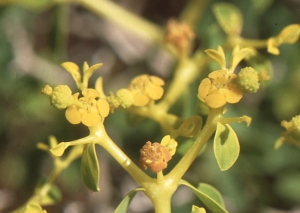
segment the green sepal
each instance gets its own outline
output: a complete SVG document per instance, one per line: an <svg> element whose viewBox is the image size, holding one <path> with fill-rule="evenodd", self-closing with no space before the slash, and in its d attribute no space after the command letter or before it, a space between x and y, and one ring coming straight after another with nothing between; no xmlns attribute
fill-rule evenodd
<svg viewBox="0 0 300 213"><path fill-rule="evenodd" d="M136 194L139 191L144 191L144 188L139 187L129 192L123 199L114 212L115 213L126 213L129 205L132 199Z"/></svg>
<svg viewBox="0 0 300 213"><path fill-rule="evenodd" d="M100 191L99 185L98 185L100 173L100 169L97 157L94 143L90 143L86 145L85 146L82 154L81 165L81 172L84 183L88 189L95 192Z"/></svg>
<svg viewBox="0 0 300 213"><path fill-rule="evenodd" d="M221 171L223 171L227 170L234 164L237 159L239 155L240 147L238 139L236 134L232 128L227 124L224 125L218 122L217 124L217 128L214 139L214 151L217 162Z"/></svg>
<svg viewBox="0 0 300 213"><path fill-rule="evenodd" d="M241 11L234 5L221 2L223 3L218 3L214 4L213 9L214 14L220 26L224 31L227 35L240 35L241 31L242 31L243 21L243 17Z"/></svg>
<svg viewBox="0 0 300 213"><path fill-rule="evenodd" d="M210 185L205 183L201 183L197 184L189 182L185 180L180 180L179 183L180 184L190 187L198 198L205 204L208 209L209 209L214 213L228 213L225 209L225 207L223 199L219 191Z"/></svg>
<svg viewBox="0 0 300 213"><path fill-rule="evenodd" d="M195 136L201 130L203 122L202 119L202 117L198 116L192 116L188 118L187 118L174 133L176 135L178 135L186 137L190 137L190 138Z"/></svg>

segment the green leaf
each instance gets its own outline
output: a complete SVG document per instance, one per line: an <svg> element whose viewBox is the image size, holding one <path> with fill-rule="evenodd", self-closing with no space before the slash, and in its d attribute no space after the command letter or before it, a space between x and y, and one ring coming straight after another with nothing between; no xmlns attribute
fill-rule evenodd
<svg viewBox="0 0 300 213"><path fill-rule="evenodd" d="M123 199L114 212L115 213L126 213L129 205L132 199L136 194L139 191L144 191L144 189L139 187L140 188L137 188L129 192Z"/></svg>
<svg viewBox="0 0 300 213"><path fill-rule="evenodd" d="M197 197L214 213L227 213L227 210L226 212L225 207L223 199L220 193L215 188L208 184L204 183L199 183L198 185L194 183L187 182L186 180L180 180L179 184L185 185L191 188Z"/></svg>
<svg viewBox="0 0 300 213"><path fill-rule="evenodd" d="M232 35L236 36L241 34L243 23L243 17L241 11L235 6L231 4L225 3L215 3L213 7L213 11L216 18L219 24L224 31L227 35Z"/></svg>
<svg viewBox="0 0 300 213"><path fill-rule="evenodd" d="M98 184L100 173L100 168L99 166L94 143L90 143L86 145L85 146L82 154L81 167L81 172L84 183L88 189L89 189L95 192L100 191Z"/></svg>
<svg viewBox="0 0 300 213"><path fill-rule="evenodd" d="M263 12L269 8L274 1L275 0L252 0L253 8L254 6L254 11L259 14L263 13Z"/></svg>
<svg viewBox="0 0 300 213"><path fill-rule="evenodd" d="M217 128L214 139L214 152L219 166L222 172L228 169L234 164L237 159L239 155L240 148L238 139L233 129L227 124L224 125L220 123L217 123Z"/></svg>
<svg viewBox="0 0 300 213"><path fill-rule="evenodd" d="M181 125L178 130L175 131L175 134L180 135L186 137L193 137L201 130L203 121L202 122L202 117L198 116L192 116L188 118L181 124Z"/></svg>

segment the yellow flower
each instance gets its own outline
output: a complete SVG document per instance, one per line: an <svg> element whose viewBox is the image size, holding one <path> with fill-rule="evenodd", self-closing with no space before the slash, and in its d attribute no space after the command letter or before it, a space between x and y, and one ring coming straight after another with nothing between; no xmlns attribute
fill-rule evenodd
<svg viewBox="0 0 300 213"><path fill-rule="evenodd" d="M77 101L73 104L67 107L66 113L66 117L69 122L73 124L78 124L82 122L85 125L91 127L89 126L94 126L98 124L99 122L103 121L103 118L107 116L109 113L109 105L106 99L103 99L99 98L100 93L97 90L93 89L84 89L82 92L83 97L82 97L78 99L79 93L74 94L73 96Z"/></svg>
<svg viewBox="0 0 300 213"><path fill-rule="evenodd" d="M172 157L175 154L176 150L176 149L178 145L177 141L170 137L172 136L169 135L165 135L167 136L164 136L161 142L161 145L167 147Z"/></svg>
<svg viewBox="0 0 300 213"><path fill-rule="evenodd" d="M218 108L224 106L227 102L230 103L236 103L241 99L243 94L242 90L237 87L233 82L233 80L237 77L234 73L229 73L225 70L218 70L209 74L208 78L203 79L198 88L198 95L199 99L205 102L209 107L214 108Z"/></svg>
<svg viewBox="0 0 300 213"><path fill-rule="evenodd" d="M167 162L171 159L171 155L167 147L163 146L157 142L151 143L149 140L142 148L140 151L141 155L140 156L140 165L143 170L147 169L147 165L149 166L151 171L156 173L161 171L167 167Z"/></svg>
<svg viewBox="0 0 300 213"><path fill-rule="evenodd" d="M132 80L130 86L129 84L128 90L132 91L133 93L133 105L136 106L145 106L152 100L159 100L162 96L164 92L164 90L162 86L164 85L164 81L160 78L156 76L152 76L145 74L136 77Z"/></svg>

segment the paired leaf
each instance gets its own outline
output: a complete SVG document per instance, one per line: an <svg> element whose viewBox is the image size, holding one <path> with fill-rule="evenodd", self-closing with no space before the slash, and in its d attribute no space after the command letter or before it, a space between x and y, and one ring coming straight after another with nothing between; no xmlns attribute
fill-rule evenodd
<svg viewBox="0 0 300 213"><path fill-rule="evenodd" d="M225 55L224 51L221 46L218 46L218 50L210 49L205 50L205 51L209 56L209 57L213 59L220 65L221 69L226 69L226 62Z"/></svg>
<svg viewBox="0 0 300 213"><path fill-rule="evenodd" d="M203 122L202 119L202 117L198 116L192 116L188 118L181 124L181 125L178 130L175 131L175 134L180 135L186 137L193 137L201 130Z"/></svg>
<svg viewBox="0 0 300 213"><path fill-rule="evenodd" d="M227 210L226 212L225 207L223 199L220 193L215 188L208 184L203 183L199 183L198 185L193 183L193 184L188 182L184 180L180 180L179 184L185 185L191 188L197 197L214 213L227 213Z"/></svg>
<svg viewBox="0 0 300 213"><path fill-rule="evenodd" d="M224 125L220 123L217 123L217 128L214 139L214 153L221 171L224 171L228 169L234 164L237 159L239 155L240 148L238 139L233 129L227 124Z"/></svg>
<svg viewBox="0 0 300 213"><path fill-rule="evenodd" d="M83 81L84 85L88 86L86 85L88 85L88 81L89 79L96 70L102 66L102 63L99 63L94 65L90 67L88 67L88 65L85 61L84 65L83 69L84 69Z"/></svg>
<svg viewBox="0 0 300 213"><path fill-rule="evenodd" d="M81 167L81 172L84 183L88 189L89 189L95 192L100 191L98 184L100 173L100 168L99 166L94 143L90 143L86 145L85 146L82 154Z"/></svg>
<svg viewBox="0 0 300 213"><path fill-rule="evenodd" d="M76 63L70 62L65 62L60 65L65 68L72 76L76 83L80 83L81 81L81 73L79 68Z"/></svg>
<svg viewBox="0 0 300 213"><path fill-rule="evenodd" d="M213 7L213 11L216 18L219 24L224 31L227 35L240 35L240 34L242 30L243 23L243 19L242 12L235 6L231 4L225 3L215 3Z"/></svg>
<svg viewBox="0 0 300 213"><path fill-rule="evenodd" d="M115 213L126 213L129 205L132 199L136 194L139 191L144 191L144 189L139 187L140 188L137 188L129 192L123 199L114 212Z"/></svg>

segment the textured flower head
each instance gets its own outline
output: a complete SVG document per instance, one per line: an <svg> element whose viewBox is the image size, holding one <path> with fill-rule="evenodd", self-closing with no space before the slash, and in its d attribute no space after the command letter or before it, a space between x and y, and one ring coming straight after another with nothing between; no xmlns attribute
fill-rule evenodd
<svg viewBox="0 0 300 213"><path fill-rule="evenodd" d="M107 116L109 113L109 105L106 99L102 98L99 98L100 93L97 90L93 89L84 89L82 92L83 97L82 97L78 99L79 93L74 94L73 96L76 100L77 101L67 107L66 113L66 117L69 122L73 124L78 124L82 122L85 125L91 127L89 126L94 126L103 121L103 118Z"/></svg>
<svg viewBox="0 0 300 213"><path fill-rule="evenodd" d="M59 85L54 88L48 85L46 85L42 90L41 92L49 96L50 97L50 101L53 106L59 109L64 109L70 105L73 101L74 100L73 98L71 89L66 85Z"/></svg>
<svg viewBox="0 0 300 213"><path fill-rule="evenodd" d="M300 115L298 115L294 117L289 121L282 120L281 125L282 126L287 130L285 132L281 133L281 137L276 141L275 146L276 149L280 147L284 142L289 143L290 143L299 147L300 147Z"/></svg>
<svg viewBox="0 0 300 213"><path fill-rule="evenodd" d="M233 83L233 81L236 77L236 75L232 73L229 73L225 70L218 70L209 74L208 78L203 79L198 88L198 95L199 99L205 102L209 107L214 108L218 108L224 106L227 102L230 103L236 103L241 99L243 94L242 90L238 88L236 84Z"/></svg>
<svg viewBox="0 0 300 213"><path fill-rule="evenodd" d="M165 41L172 44L182 53L187 53L190 47L190 43L193 38L194 40L195 35L189 25L175 21L176 20L171 19L167 24L167 32L165 37Z"/></svg>
<svg viewBox="0 0 300 213"><path fill-rule="evenodd" d="M140 164L141 168L145 170L149 166L151 171L156 173L161 171L167 167L167 162L171 159L171 155L167 147L164 146L156 142L152 143L149 140L142 148L140 151Z"/></svg>
<svg viewBox="0 0 300 213"><path fill-rule="evenodd" d="M152 100L159 100L162 96L164 92L164 90L162 86L164 85L164 81L160 78L156 76L152 76L145 74L137 76L133 79L128 87L128 90L132 91L133 99L133 103L131 103L135 106L145 106Z"/></svg>

